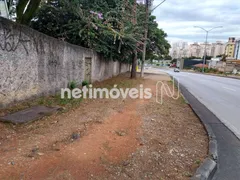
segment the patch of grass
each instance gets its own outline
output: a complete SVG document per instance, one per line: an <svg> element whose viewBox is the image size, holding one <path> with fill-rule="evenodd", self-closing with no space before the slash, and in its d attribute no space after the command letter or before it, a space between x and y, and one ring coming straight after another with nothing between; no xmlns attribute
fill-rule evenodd
<svg viewBox="0 0 240 180"><path fill-rule="evenodd" d="M196 159L195 164L200 165L201 164L201 160L197 160Z"/></svg>
<svg viewBox="0 0 240 180"><path fill-rule="evenodd" d="M82 82L82 87L90 85L89 84L89 82L85 80Z"/></svg>
<svg viewBox="0 0 240 180"><path fill-rule="evenodd" d="M65 98L61 98L61 94L56 94L56 95L44 97L38 97L34 99L31 99L27 101L16 103L12 106L2 109L0 109L0 115L3 115L16 112L25 109L29 108L33 106L41 105L45 106L54 107L59 106L64 108L64 111L61 112L67 112L71 109L80 106L80 105L83 100L82 98L78 99L68 99L66 95L65 94ZM118 76L101 82L97 82L93 84L94 89L95 88L104 88L111 89L116 84L118 85L117 88L130 88L135 87L140 84L144 82L142 78L133 79L129 79L130 75L131 74L127 73L126 74L122 74ZM71 81L68 85L70 89L73 89L78 87L76 82L75 81Z"/></svg>
<svg viewBox="0 0 240 180"><path fill-rule="evenodd" d="M59 95L44 97L37 98L34 100L30 100L27 102L23 102L15 104L15 105L5 109L1 109L0 112L0 113L5 114L12 113L25 109L35 106L40 105L50 107L55 107L59 106L64 108L66 112L72 108L74 107L78 107L82 101L83 100L82 98L78 99L69 99L66 97L62 99L60 94L57 94Z"/></svg>
<svg viewBox="0 0 240 180"><path fill-rule="evenodd" d="M181 95L180 94L180 99L179 97L181 104L187 104L187 103L183 96Z"/></svg>
<svg viewBox="0 0 240 180"><path fill-rule="evenodd" d="M71 81L70 83L69 81L68 88L72 90L76 88L77 88L77 82L75 81Z"/></svg>

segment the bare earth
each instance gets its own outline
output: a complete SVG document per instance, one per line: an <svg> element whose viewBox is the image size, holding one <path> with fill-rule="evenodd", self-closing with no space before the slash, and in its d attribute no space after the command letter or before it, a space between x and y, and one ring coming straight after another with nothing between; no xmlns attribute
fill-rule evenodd
<svg viewBox="0 0 240 180"><path fill-rule="evenodd" d="M15 126L8 124L0 123L0 179L32 179L36 180L41 179L73 180L98 179L96 180L109 179L162 179L177 180L190 178L207 155L208 141L205 130L199 120L188 106L182 99L174 100L165 96L163 105L157 104L154 97L150 100L134 100L129 98L125 100L121 99L115 100L106 99L88 100L84 100L79 107L72 110L66 113L60 113L29 124ZM126 75L121 75L110 80L104 81L101 86L111 86L114 84L121 84L124 86L135 86L139 87L139 83L143 83L144 87L151 88L156 97L156 90L155 85L158 80L164 80L164 82L169 84L169 77L162 75L147 75L145 79L130 80Z"/></svg>

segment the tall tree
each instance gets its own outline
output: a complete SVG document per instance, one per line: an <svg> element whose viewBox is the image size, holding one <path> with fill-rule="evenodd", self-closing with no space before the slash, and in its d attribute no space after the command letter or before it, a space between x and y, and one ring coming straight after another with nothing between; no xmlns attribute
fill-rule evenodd
<svg viewBox="0 0 240 180"><path fill-rule="evenodd" d="M164 57L168 55L169 54L169 50L171 46L170 45L166 39L167 38L167 34L161 29L158 28L158 24L156 21L156 17L154 16L150 16L149 19L148 32L148 36L146 53L147 57L155 55Z"/></svg>
<svg viewBox="0 0 240 180"><path fill-rule="evenodd" d="M31 24L34 29L54 37L59 38L70 43L93 49L104 56L105 59L124 62L132 63L132 70L131 77L136 78L136 72L137 58L140 58L142 54L142 50L145 20L145 9L144 5L137 4L135 0L54 0L49 0L42 4ZM147 53L154 53L163 54L166 46L161 44L166 35L162 30L158 29L154 18L149 19L152 30L149 31L149 39L147 39Z"/></svg>
<svg viewBox="0 0 240 180"><path fill-rule="evenodd" d="M32 22L32 27L44 33L54 37L63 39L71 43L94 49L103 55L108 59L130 62L133 50L136 49L136 45L139 35L134 33L134 27L130 20L131 20L132 2L123 0L91 0L91 3L86 3L86 0L76 0L71 2L64 0L52 0L42 5L36 16L37 20ZM126 7L124 6L126 1Z"/></svg>

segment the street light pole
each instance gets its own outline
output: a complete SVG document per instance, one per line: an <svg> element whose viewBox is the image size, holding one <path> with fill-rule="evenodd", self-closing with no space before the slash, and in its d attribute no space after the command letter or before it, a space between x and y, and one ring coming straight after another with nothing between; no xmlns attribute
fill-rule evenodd
<svg viewBox="0 0 240 180"><path fill-rule="evenodd" d="M165 2L167 0L163 0L163 1L156 6L156 7L151 10L151 12L152 12Z"/></svg>
<svg viewBox="0 0 240 180"><path fill-rule="evenodd" d="M210 31L212 31L214 29L218 28L222 28L222 26L218 26L213 28L209 30L207 30L202 27L198 26L194 26L194 28L199 28L206 32L205 48L204 51L204 58L202 68L202 73L204 73L204 66L206 62L207 50L208 36Z"/></svg>
<svg viewBox="0 0 240 180"><path fill-rule="evenodd" d="M144 77L144 65L146 57L146 49L147 43L148 29L149 13L149 2L152 0L148 0L144 1L146 2L146 13L145 26L144 37L143 52L142 58L141 71L141 77ZM162 4L167 0L163 0L163 1L156 6L156 7L151 10L151 13Z"/></svg>
<svg viewBox="0 0 240 180"><path fill-rule="evenodd" d="M141 72L141 77L144 77L144 66L146 55L147 38L148 34L148 29L149 13L149 1L150 1L152 0L147 0L145 1L146 3L145 7L146 5L145 20L144 36L143 52L142 57Z"/></svg>
<svg viewBox="0 0 240 180"><path fill-rule="evenodd" d="M208 36L209 31L207 31L206 34L205 47L204 53L204 57L202 69L202 73L204 73L204 66L206 62L207 50Z"/></svg>

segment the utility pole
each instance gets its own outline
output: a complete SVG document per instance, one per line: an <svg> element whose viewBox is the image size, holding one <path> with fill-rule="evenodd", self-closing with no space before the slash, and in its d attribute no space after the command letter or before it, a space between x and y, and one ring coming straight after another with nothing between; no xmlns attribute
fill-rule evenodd
<svg viewBox="0 0 240 180"><path fill-rule="evenodd" d="M236 49L236 60L238 60L239 52L239 50L240 46L239 48L240 44L240 40L238 41L236 41L237 48Z"/></svg>
<svg viewBox="0 0 240 180"><path fill-rule="evenodd" d="M142 57L141 72L141 77L144 77L144 66L146 55L147 38L148 34L148 30L149 14L149 1L152 1L150 0L146 0L145 8L146 6L145 12L146 10L145 14L146 12L145 17L145 22L144 33L144 37L143 52Z"/></svg>
<svg viewBox="0 0 240 180"><path fill-rule="evenodd" d="M147 44L148 30L149 14L151 13L162 4L167 0L164 0L154 8L152 9L150 13L149 12L149 8L152 2L152 0L146 0L145 3L146 10L145 23L144 39L143 50L142 60L141 69L141 77L144 77L144 65L146 57L146 48Z"/></svg>
<svg viewBox="0 0 240 180"><path fill-rule="evenodd" d="M204 57L202 69L202 73L204 73L204 66L206 63L207 49L208 37L209 31L206 31L206 35L205 44L204 53Z"/></svg>
<svg viewBox="0 0 240 180"><path fill-rule="evenodd" d="M194 28L199 28L205 31L206 33L205 47L204 52L204 58L202 68L202 73L204 73L204 65L206 64L206 60L207 52L206 50L208 41L208 36L209 32L213 30L214 29L218 28L222 28L222 26L215 27L209 30L207 30L202 27L198 26L194 26Z"/></svg>

